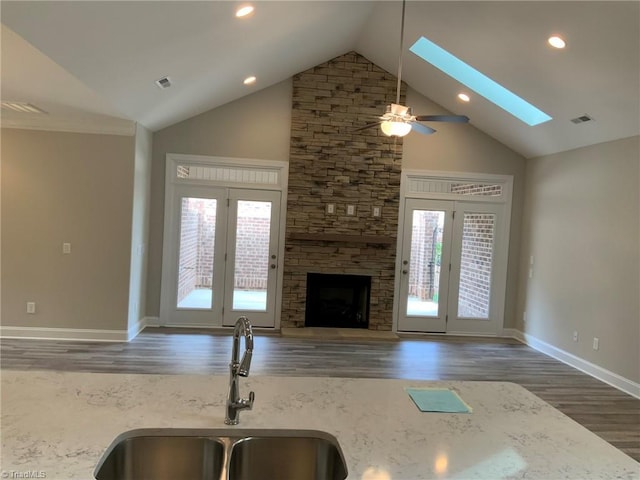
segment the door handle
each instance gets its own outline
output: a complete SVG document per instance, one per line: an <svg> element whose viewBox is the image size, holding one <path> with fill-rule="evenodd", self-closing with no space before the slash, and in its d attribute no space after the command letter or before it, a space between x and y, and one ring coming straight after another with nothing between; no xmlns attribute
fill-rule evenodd
<svg viewBox="0 0 640 480"><path fill-rule="evenodd" d="M275 269L276 268L276 264L271 264L270 267L271 269Z"/></svg>
<svg viewBox="0 0 640 480"><path fill-rule="evenodd" d="M402 273L406 275L408 272L408 270L402 270Z"/></svg>

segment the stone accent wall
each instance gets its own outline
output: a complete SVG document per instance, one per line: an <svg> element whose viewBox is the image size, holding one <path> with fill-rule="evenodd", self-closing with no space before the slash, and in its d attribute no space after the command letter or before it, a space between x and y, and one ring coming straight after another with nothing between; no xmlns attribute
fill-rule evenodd
<svg viewBox="0 0 640 480"><path fill-rule="evenodd" d="M398 219L402 140L386 137L377 126L356 132L357 128L376 121L388 104L396 102L396 77L378 67L357 53L351 52L296 75L293 79L293 105L283 291L281 327L300 327L304 325L306 298L306 276L308 272L367 275L372 277L369 329L390 331L392 324L395 261ZM346 235L341 241L303 240L291 238L297 234L331 234ZM357 238L364 235L384 238L392 243L360 243ZM327 204L335 204L335 214L327 213ZM373 217L373 207L380 208L381 216ZM355 215L347 215L348 205L353 205ZM403 83L401 100L404 104L405 87Z"/></svg>

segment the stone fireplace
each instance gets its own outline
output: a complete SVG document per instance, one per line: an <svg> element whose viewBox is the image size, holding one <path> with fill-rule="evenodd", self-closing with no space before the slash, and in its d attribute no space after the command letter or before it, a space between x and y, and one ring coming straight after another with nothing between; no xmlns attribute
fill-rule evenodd
<svg viewBox="0 0 640 480"><path fill-rule="evenodd" d="M283 280L282 327L304 327L307 308L307 279L309 273L353 275L370 278L368 328L374 330L391 330L394 286L394 275L398 219L402 140L386 137L375 127L355 132L357 128L373 122L384 112L385 106L396 101L396 77L378 67L357 53L351 52L294 76L286 236ZM405 102L403 83L401 102Z"/></svg>

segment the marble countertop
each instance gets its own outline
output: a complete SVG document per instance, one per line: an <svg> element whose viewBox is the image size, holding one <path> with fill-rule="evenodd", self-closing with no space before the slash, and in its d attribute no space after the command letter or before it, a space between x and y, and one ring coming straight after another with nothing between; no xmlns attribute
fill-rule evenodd
<svg viewBox="0 0 640 480"><path fill-rule="evenodd" d="M241 412L239 428L286 428L323 430L336 436L343 450L351 479L365 480L470 479L640 479L640 464L526 390L516 384L497 382L433 382L398 380L252 376L240 381L241 394L246 397L250 389L256 391L254 410ZM103 452L116 436L125 431L140 428L224 428L224 409L228 380L227 376L93 374L89 373L10 371L1 372L1 444L1 478L21 478L20 473L33 472L47 479L92 479L94 469ZM421 413L404 390L408 387L450 387L474 410L469 414Z"/></svg>

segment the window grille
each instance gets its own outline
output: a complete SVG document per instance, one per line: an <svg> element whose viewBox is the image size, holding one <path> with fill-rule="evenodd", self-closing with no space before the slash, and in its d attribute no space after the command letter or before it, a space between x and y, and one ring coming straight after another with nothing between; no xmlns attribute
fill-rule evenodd
<svg viewBox="0 0 640 480"><path fill-rule="evenodd" d="M248 184L271 185L279 185L279 173L272 169L263 169L255 167L247 168L228 166L219 166L213 165L209 166L199 165L177 165L176 170L176 178L182 180L191 180L213 182L238 183Z"/></svg>
<svg viewBox="0 0 640 480"><path fill-rule="evenodd" d="M408 184L409 193L432 193L471 196L481 196L502 197L504 193L503 185L495 182L461 182L458 180L453 180L426 178L410 178Z"/></svg>

